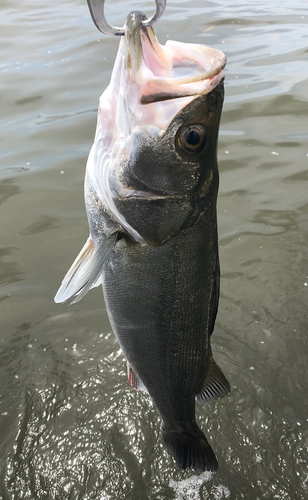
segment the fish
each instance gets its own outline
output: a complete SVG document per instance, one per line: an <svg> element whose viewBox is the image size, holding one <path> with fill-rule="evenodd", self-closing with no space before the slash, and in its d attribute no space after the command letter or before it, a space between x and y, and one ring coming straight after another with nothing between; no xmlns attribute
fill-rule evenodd
<svg viewBox="0 0 308 500"><path fill-rule="evenodd" d="M217 159L217 142L224 95L224 71L226 57L220 50L197 44L191 44L168 40L165 45L160 45L152 27L143 27L142 22L146 17L140 11L132 11L127 18L124 35L121 39L110 83L100 98L95 139L88 158L85 179L85 202L90 234L88 239L66 275L55 297L55 303L76 302L82 299L91 288L102 285L107 311L112 329L127 360L128 379L135 389L147 392L154 402L162 421L161 429L163 439L178 467L214 471L218 468L217 459L205 435L196 423L195 402L207 403L227 395L230 390L230 383L213 359L210 340L218 310L220 279L216 209L219 179Z"/></svg>

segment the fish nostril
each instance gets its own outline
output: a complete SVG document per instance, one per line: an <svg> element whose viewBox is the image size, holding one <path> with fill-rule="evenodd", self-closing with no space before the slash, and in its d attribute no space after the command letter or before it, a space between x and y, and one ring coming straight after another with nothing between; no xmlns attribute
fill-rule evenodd
<svg viewBox="0 0 308 500"><path fill-rule="evenodd" d="M216 95L212 95L210 99L209 106L209 110L210 112L214 112L215 111L217 106L217 102Z"/></svg>

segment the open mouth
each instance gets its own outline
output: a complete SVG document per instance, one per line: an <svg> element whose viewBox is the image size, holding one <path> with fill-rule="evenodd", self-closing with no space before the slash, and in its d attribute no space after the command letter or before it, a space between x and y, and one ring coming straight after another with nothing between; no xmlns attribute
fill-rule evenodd
<svg viewBox="0 0 308 500"><path fill-rule="evenodd" d="M164 46L160 45L152 28L137 28L133 35L128 36L126 48L129 53L128 61L131 65L133 78L139 86L139 104L148 104L183 97L194 96L210 92L223 78L223 70L226 64L226 57L222 51L202 45L183 43L169 40Z"/></svg>
<svg viewBox="0 0 308 500"><path fill-rule="evenodd" d="M192 101L200 96L208 93L218 86L224 77L223 70L226 64L226 57L222 51L204 45L184 43L168 40L166 44L162 46L158 41L152 27L142 28L141 24L144 17L141 12L132 12L128 17L124 36L122 36L110 83L100 99L99 117L102 127L99 131L103 134L105 141L109 149L114 144L119 136L128 138L136 126L148 126L156 129L156 133L160 135L165 131L176 114Z"/></svg>

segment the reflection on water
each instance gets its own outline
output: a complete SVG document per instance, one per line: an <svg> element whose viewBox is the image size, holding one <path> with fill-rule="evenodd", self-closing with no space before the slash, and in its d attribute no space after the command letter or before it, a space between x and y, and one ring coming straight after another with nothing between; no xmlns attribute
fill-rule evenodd
<svg viewBox="0 0 308 500"><path fill-rule="evenodd" d="M41 232L45 231L51 228L57 227L57 219L53 217L47 216L39 216L37 221L34 222L29 224L20 234L27 235L35 234Z"/></svg>
<svg viewBox="0 0 308 500"><path fill-rule="evenodd" d="M13 255L17 249L12 247L7 247L5 248L0 248L0 284L3 285L14 282L19 280L21 272L20 271L18 262L12 262L10 258L8 261L7 256Z"/></svg>
<svg viewBox="0 0 308 500"><path fill-rule="evenodd" d="M20 189L18 185L14 184L14 181L11 179L5 179L1 181L0 186L0 205L4 204L10 197L16 195L20 193Z"/></svg>
<svg viewBox="0 0 308 500"><path fill-rule="evenodd" d="M86 160L94 135L98 97L108 83L119 40L102 36L94 27L84 0L52 5L32 0L25 5L9 0L1 5L2 28L0 69L2 85L0 199L1 218L0 273L0 498L4 500L63 499L71 500L140 499L306 499L308 494L307 346L308 240L307 53L307 5L299 0L285 6L277 0L271 2L197 1L171 0L156 29L161 42L169 39L213 45L227 53L226 96L219 141L220 191L218 210L222 277L220 306L213 341L214 356L233 386L229 397L207 406L197 406L198 419L218 457L220 468L216 475L177 470L161 442L159 417L148 395L134 392L127 382L124 358L110 330L101 291L95 289L81 302L69 308L53 304L53 297L63 276L88 234L83 198L83 179ZM107 16L112 24L122 25L127 13L127 1L121 0L106 5ZM130 9L141 8L151 15L153 2L130 2Z"/></svg>

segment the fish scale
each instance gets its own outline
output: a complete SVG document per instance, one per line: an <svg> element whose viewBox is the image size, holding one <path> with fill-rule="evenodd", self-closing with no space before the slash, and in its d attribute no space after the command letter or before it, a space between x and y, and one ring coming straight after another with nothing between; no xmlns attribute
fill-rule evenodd
<svg viewBox="0 0 308 500"><path fill-rule="evenodd" d="M202 404L226 395L230 389L229 383L213 359L210 343L217 312L219 296L219 264L216 207L219 179L217 160L217 139L224 94L222 70L226 62L222 52L206 47L175 42L160 46L152 28L141 28L142 14L136 12L129 15L127 21L128 34L121 41L110 85L101 97L96 135L87 163L85 198L90 230L89 239L69 270L55 298L56 302L78 301L93 287L102 283L106 306L112 328L128 362L128 379L135 388L148 391L162 419L162 437L179 467L215 471L218 466L214 452L195 420L195 397ZM182 64L181 77L173 76L173 68Z"/></svg>

